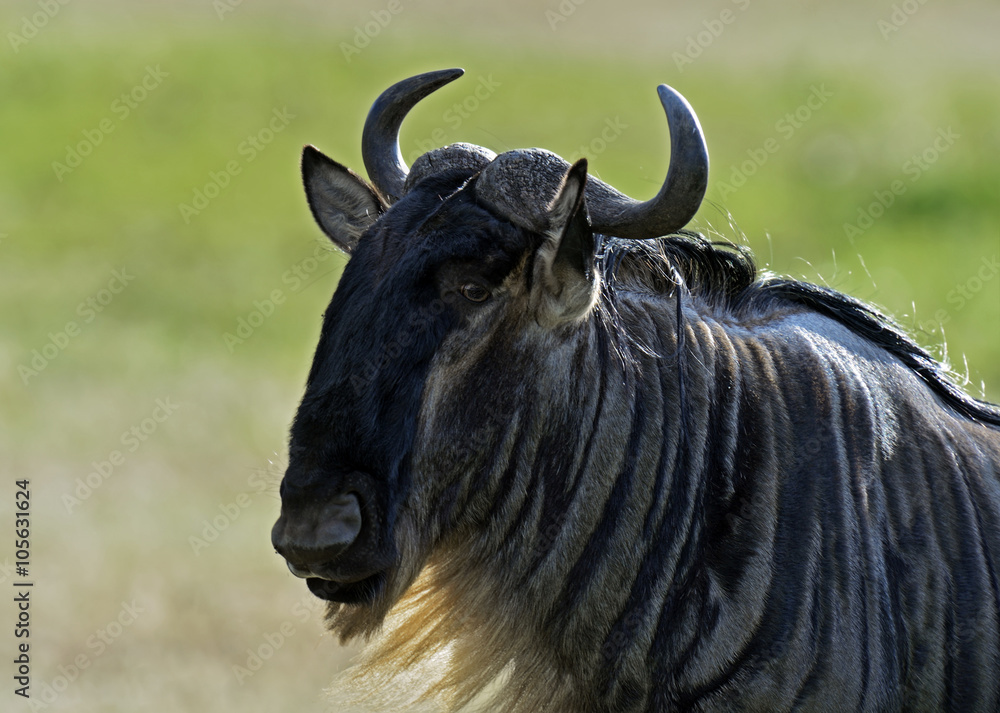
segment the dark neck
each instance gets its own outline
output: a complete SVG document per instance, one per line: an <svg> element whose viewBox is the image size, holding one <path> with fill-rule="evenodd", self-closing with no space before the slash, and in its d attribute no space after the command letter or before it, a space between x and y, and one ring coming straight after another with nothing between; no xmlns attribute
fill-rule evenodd
<svg viewBox="0 0 1000 713"><path fill-rule="evenodd" d="M685 309L683 333L676 329L675 301L661 296L625 295L614 305L627 323L646 325L626 339L606 320L595 317L558 348L565 353L551 357L576 366L541 382L547 385L505 428L502 464L475 486L471 503L490 520L482 531L480 557L506 606L519 602L525 624L541 632L553 664L578 680L588 681L596 694L614 699L650 682L629 680L627 671L646 671L649 648L678 657L671 670L705 633L701 623L710 600L710 573L704 568L713 528L725 527L724 514L736 488L739 443L732 422L740 406L739 370L731 339L717 323L703 321L694 309Z"/></svg>

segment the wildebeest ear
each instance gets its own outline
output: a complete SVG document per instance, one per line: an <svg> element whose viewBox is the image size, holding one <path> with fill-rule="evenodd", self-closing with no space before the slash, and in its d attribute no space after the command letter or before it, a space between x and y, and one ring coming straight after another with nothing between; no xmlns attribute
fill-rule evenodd
<svg viewBox="0 0 1000 713"><path fill-rule="evenodd" d="M308 145L303 148L302 161L302 174L309 206L314 217L322 229L337 247L348 253L352 252L363 232L388 208L374 189L365 181L351 170L327 157L313 146Z"/></svg>
<svg viewBox="0 0 1000 713"><path fill-rule="evenodd" d="M587 178L587 160L582 158L569 169L557 194L549 206L549 227L534 259L533 272L532 301L538 323L545 327L553 327L582 319L588 314L597 299L598 287L594 266L595 244L585 202L585 186Z"/></svg>

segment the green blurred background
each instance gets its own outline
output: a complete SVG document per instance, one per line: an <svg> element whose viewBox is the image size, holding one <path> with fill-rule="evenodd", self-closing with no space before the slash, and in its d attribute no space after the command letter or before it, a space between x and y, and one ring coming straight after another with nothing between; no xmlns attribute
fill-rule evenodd
<svg viewBox="0 0 1000 713"><path fill-rule="evenodd" d="M268 546L287 434L327 303L346 259L328 248L310 219L298 180L298 155L307 142L361 172L360 133L370 103L388 84L418 72L460 65L468 74L422 103L403 127L402 145L409 160L432 143L469 140L497 150L534 145L591 158L591 171L637 198L654 194L666 169L667 130L653 88L666 81L690 99L707 134L713 164L709 197L694 223L702 230L751 246L764 269L827 284L881 306L965 378L971 393L1000 401L1000 230L996 206L1000 184L1000 8L989 2L804 3L718 0L709 3L574 1L530 2L193 0L182 2L8 0L0 11L0 410L1 587L12 591L14 480L29 477L32 490L32 695L47 711L332 710L320 692L351 654L321 630L321 615L302 582L292 577ZM14 655L14 605L1 594L0 649L6 662ZM29 710L13 692L12 663L0 664L2 710Z"/></svg>

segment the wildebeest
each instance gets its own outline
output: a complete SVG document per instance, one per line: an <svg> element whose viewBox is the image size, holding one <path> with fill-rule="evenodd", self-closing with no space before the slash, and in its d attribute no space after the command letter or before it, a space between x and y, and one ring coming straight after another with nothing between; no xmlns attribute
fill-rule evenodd
<svg viewBox="0 0 1000 713"><path fill-rule="evenodd" d="M502 153L462 143L427 152L406 169L396 140L403 117L420 99L462 73L452 69L413 77L388 89L373 105L363 133L363 156L373 186L308 145L301 164L309 206L322 229L350 258L330 304L291 437L273 545L314 594L329 601L328 625L344 639L371 638L353 681L375 708L424 700L452 710L474 699L496 712L768 711L998 711L1000 701L1000 409L966 395L935 360L874 308L824 287L758 274L748 253L684 230L706 192L708 159L699 123L687 103L666 85L658 89L671 134L671 163L658 196L638 203L588 175L585 159L573 165L540 148Z"/></svg>

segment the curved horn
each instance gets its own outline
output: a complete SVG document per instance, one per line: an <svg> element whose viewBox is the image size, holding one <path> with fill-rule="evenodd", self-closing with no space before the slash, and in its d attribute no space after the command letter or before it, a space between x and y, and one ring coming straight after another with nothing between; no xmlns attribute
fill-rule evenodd
<svg viewBox="0 0 1000 713"><path fill-rule="evenodd" d="M362 157L370 179L379 191L392 203L402 195L408 169L400 151L398 135L401 124L408 112L422 99L437 89L463 75L465 71L457 68L426 73L409 78L395 84L383 92L372 105L364 126L362 138Z"/></svg>
<svg viewBox="0 0 1000 713"><path fill-rule="evenodd" d="M639 239L658 237L675 232L686 225L698 210L707 188L708 166L707 146L697 117L688 102L677 92L664 83L656 88L667 117L671 140L670 164L664 183L656 196L648 201L642 202L629 198L603 182L593 179L588 181L586 193L594 231L622 238Z"/></svg>

